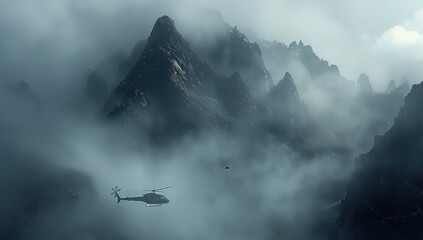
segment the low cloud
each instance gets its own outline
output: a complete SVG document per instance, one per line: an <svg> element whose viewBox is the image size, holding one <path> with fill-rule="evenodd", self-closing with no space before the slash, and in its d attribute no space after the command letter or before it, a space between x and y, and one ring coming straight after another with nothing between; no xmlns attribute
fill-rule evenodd
<svg viewBox="0 0 423 240"><path fill-rule="evenodd" d="M344 196L341 187L349 175L354 156L330 153L305 158L286 146L272 142L265 144L217 133L186 138L164 150L153 147L143 140L135 140L118 126L93 119L70 108L64 103L75 102L73 91L81 90L73 88L87 69L96 65L99 60L119 49L130 50L138 40L147 37L156 18L164 14L180 16L188 13L193 5L218 8L230 24L239 26L241 31L250 29L263 38L285 42L301 39L313 46L319 56L339 65L342 73L353 80L363 71L368 72L373 83L382 89L391 78L399 79L407 73L413 83L422 77L420 58L401 62L397 60L416 55L421 46L421 29L410 27L418 20L402 23L415 9L415 0L409 6L401 1L389 5L389 11L371 28L372 23L352 22L362 5L350 2L341 4L334 0L319 4L309 1L290 2L284 1L199 1L186 1L176 4L169 1L120 1L80 0L36 1L0 1L0 88L6 83L22 80L28 81L43 104L36 108L14 98L0 95L0 149L2 189L11 189L1 210L0 224L11 224L27 238L34 236L42 239L61 238L62 230L85 219L91 220L77 227L109 218L110 227L133 238L176 239L266 238L270 235L296 239L316 237L314 225L326 216L319 210ZM28 192L27 188L36 189L45 181L37 181L56 171L60 176L63 169L76 172L88 178L96 199L85 199L68 210L66 203L60 210L53 208L29 218L25 214L12 216L23 220L23 225L13 225L16 221L9 214L26 210L19 200L29 199L37 192ZM117 203L110 197L110 188L116 184L125 189L161 187L168 184L176 185L165 194L171 201L166 207L150 209L143 207L142 203ZM301 98L322 107L313 109L318 114L324 112L332 106L319 90L312 91L311 86L301 86L301 81L308 77L302 66L297 66ZM361 127L355 116L342 112L339 118L356 127ZM396 45L397 52L376 51L376 46L385 47ZM363 19L374 20L374 11L363 12ZM392 23L391 15L396 6L399 12L393 18L400 23ZM23 174L32 174L30 182L22 181ZM49 229L51 224L67 223L56 229ZM44 180L55 184L57 176ZM341 14L346 9L352 9L346 14ZM375 10L377 4L369 3Z"/></svg>

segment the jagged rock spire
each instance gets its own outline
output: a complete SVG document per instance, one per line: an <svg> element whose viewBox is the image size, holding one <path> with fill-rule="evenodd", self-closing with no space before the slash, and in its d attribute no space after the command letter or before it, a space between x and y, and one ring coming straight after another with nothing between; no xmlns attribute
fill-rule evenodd
<svg viewBox="0 0 423 240"><path fill-rule="evenodd" d="M370 85L370 81L369 76L365 73L361 73L359 76L358 81L357 79L357 84L360 90L367 92L373 92L373 89L371 83Z"/></svg>
<svg viewBox="0 0 423 240"><path fill-rule="evenodd" d="M183 39L181 35L177 30L175 26L174 20L169 17L165 15L157 19L151 32L149 40L150 43L154 43L159 44L166 41L182 41Z"/></svg>

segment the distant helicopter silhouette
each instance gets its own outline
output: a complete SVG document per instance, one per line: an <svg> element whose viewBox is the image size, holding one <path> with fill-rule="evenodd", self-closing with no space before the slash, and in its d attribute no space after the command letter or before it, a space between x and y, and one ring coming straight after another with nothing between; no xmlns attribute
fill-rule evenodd
<svg viewBox="0 0 423 240"><path fill-rule="evenodd" d="M129 197L121 197L118 192L122 189L117 187L119 186L114 187L116 188L112 188L112 192L111 195L114 195L115 198L117 198L117 202L124 201L140 201L145 202L145 206L149 207L152 206L161 206L161 205L169 203L169 200L164 196L160 194L155 193L157 192L162 192L162 190L169 188L174 186L169 186L156 189L148 190L144 190L150 192L142 195L143 196Z"/></svg>

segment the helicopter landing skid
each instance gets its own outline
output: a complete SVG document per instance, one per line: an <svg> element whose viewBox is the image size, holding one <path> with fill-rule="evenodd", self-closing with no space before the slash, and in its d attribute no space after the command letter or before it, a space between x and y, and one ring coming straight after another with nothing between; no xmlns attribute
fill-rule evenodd
<svg viewBox="0 0 423 240"><path fill-rule="evenodd" d="M163 204L145 204L145 207L158 207L162 205Z"/></svg>

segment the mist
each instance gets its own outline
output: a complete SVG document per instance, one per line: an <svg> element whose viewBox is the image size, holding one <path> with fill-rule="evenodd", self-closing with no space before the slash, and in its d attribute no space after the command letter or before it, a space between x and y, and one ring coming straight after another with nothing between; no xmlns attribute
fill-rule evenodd
<svg viewBox="0 0 423 240"><path fill-rule="evenodd" d="M24 79L41 92L43 87L37 85L42 83L59 85L74 82L75 78L83 74L87 66L94 67L100 59L115 51L122 49L128 52L139 40L147 37L156 18L165 14L178 18L178 16L192 16L193 9L201 7L219 9L228 22L246 32L253 32L262 39L275 40L288 44L293 41L303 40L306 44L311 44L319 56L339 66L343 75L354 81L361 72L367 72L371 77L372 83L378 91L382 91L391 79L399 80L405 76L413 83L418 83L422 76L419 66L422 57L409 50L421 44L418 35L421 28L419 20L421 5L418 0L404 4L400 1L383 2L383 11L379 11L380 3L338 3L327 1L318 4L307 1L292 3L284 1L263 1L259 3L251 1L236 1L229 4L221 1L184 1L176 3L172 1L122 1L118 2L91 0L87 1L41 1L36 4L30 1L1 2L1 55L0 64L3 82ZM403 39L393 38L396 25L404 29Z"/></svg>
<svg viewBox="0 0 423 240"><path fill-rule="evenodd" d="M392 125L396 112L386 114L389 118L382 124L370 107L364 109L355 82L360 73L367 72L376 92L383 92L390 80L395 79L399 83L404 76L411 83L419 82L423 75L421 68L422 56L413 52L423 46L419 21L423 7L417 0L404 5L399 1L390 2L384 11L375 16L379 4L371 3L362 12L360 3L338 3L326 1L318 5L308 1L289 3L285 1L189 1L176 2L164 0L126 1L37 1L0 2L0 183L4 198L0 210L0 237L6 239L137 239L141 238L164 239L331 239L336 231L337 204L345 195L346 187L353 170L355 158L372 147L375 136L384 132ZM128 57L138 41L148 38L157 17L168 15L175 19L176 26L192 46L212 46L221 33L220 23L203 21L200 9L219 9L225 22L245 33L250 41L275 40L286 44L300 40L312 45L318 56L338 65L344 80L340 88L330 89L320 84L334 76L325 75L316 78L307 73L306 67L294 62L287 65L297 87L300 99L308 108L309 117L316 127L308 143L316 153L306 154L275 138L241 130L237 133L213 129L188 134L162 145L153 144L148 137L139 133L148 131L149 125L141 126L138 132L121 121L110 121L102 110L104 99L91 106L85 99L87 70L96 68L101 61L118 52ZM144 194L142 190L172 185L164 194L171 202L163 206L148 208L141 202L118 202L109 194L115 185L123 188L122 196L138 196ZM277 85L286 71L269 69ZM199 32L195 28L199 26L210 31ZM28 87L19 84L20 80L28 83ZM354 22L358 15L361 23ZM229 71L220 74L230 76Z"/></svg>
<svg viewBox="0 0 423 240"><path fill-rule="evenodd" d="M176 238L198 238L215 239L220 238L247 239L272 237L274 233L291 238L307 238L316 231L313 218L325 216L324 208L343 196L344 191L335 191L328 194L328 189L321 186L340 186L348 176L351 159L333 154L321 155L313 159L306 159L288 147L274 143L255 146L238 137L229 138L225 133L206 133L200 136L188 136L165 148L153 146L143 140L135 139L120 126L84 117L70 110L60 110L47 106L33 108L18 104L23 99L7 96L2 98L1 110L8 113L1 117L2 143L2 188L7 190L7 197L3 202L1 228L5 237L16 237L7 233L11 214L25 214L27 220L17 226L21 238L29 239L52 239L73 236L90 239L98 235L125 236L129 238L149 237L157 239ZM124 197L143 194L141 190L170 185L174 186L165 193L170 200L168 205L158 208L146 208L143 203L131 202L118 203L110 194L110 188L115 185L122 186ZM67 191L76 191L74 200L68 200L60 194L67 195ZM77 180L61 180L67 174ZM61 181L72 185L62 186ZM27 209L33 204L36 210ZM228 171L223 168L230 165ZM26 199L22 204L21 198Z"/></svg>

